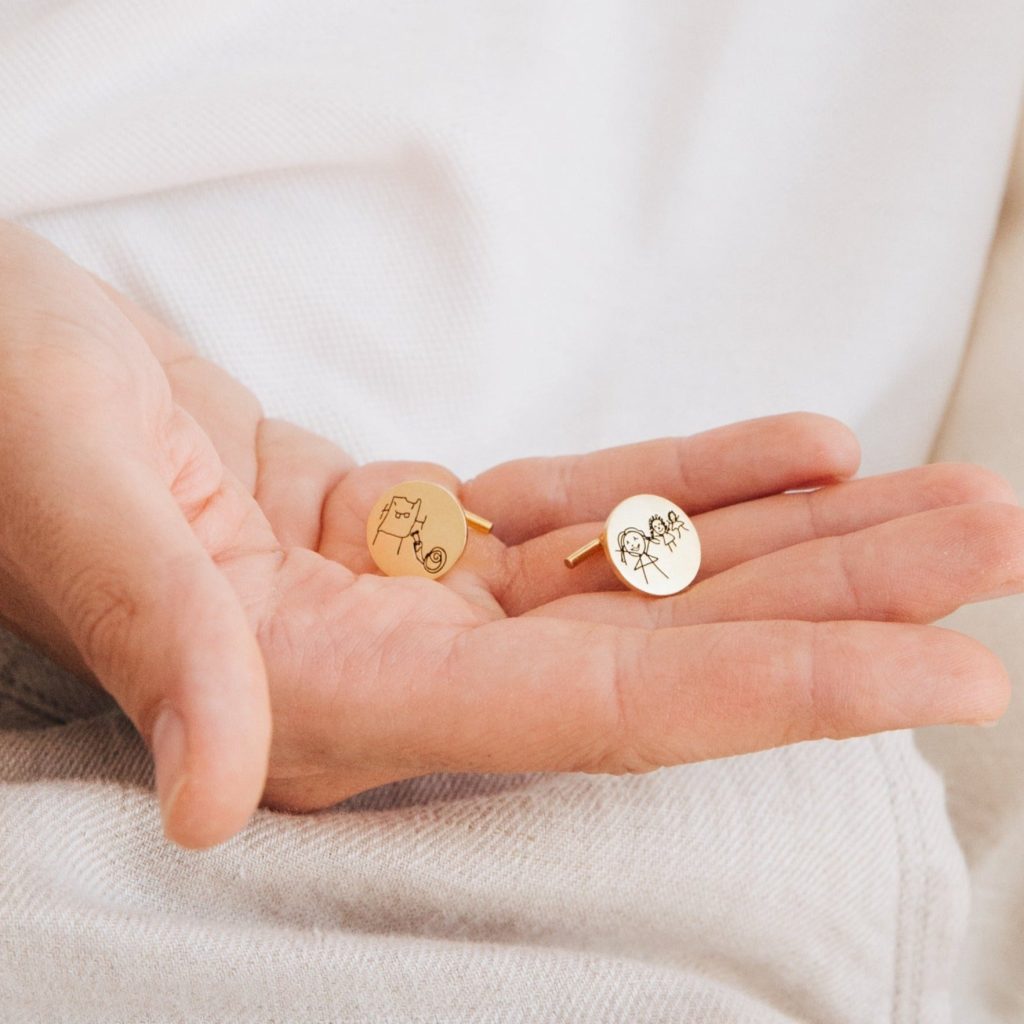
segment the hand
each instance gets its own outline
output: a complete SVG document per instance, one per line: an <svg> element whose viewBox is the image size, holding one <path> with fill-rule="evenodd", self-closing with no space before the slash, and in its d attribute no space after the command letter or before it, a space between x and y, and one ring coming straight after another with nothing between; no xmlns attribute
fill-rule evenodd
<svg viewBox="0 0 1024 1024"><path fill-rule="evenodd" d="M1024 569L1019 511L1005 481L978 468L938 466L825 487L811 495L777 493L843 479L857 468L857 445L847 429L829 418L799 413L577 458L519 461L492 470L463 486L440 466L378 463L356 468L335 446L286 424L263 420L255 400L152 319L32 235L0 225L0 388L0 474L5 481L0 530L0 615L73 667L98 679L116 698L154 749L167 834L185 846L211 845L235 834L259 800L278 808L316 809L383 782L439 770L542 770L635 771L804 739L998 716L1008 700L1005 672L984 646L950 631L920 625L971 599L1019 590ZM699 582L681 596L657 601L618 591L598 559L568 573L560 557L597 533L611 504L638 489L664 493L693 513L706 557ZM443 582L371 576L363 531L367 510L383 487L412 476L446 482L474 510L496 521L495 537L472 536L466 554ZM153 728L159 709L172 707L185 728L179 749Z"/></svg>
<svg viewBox="0 0 1024 1024"><path fill-rule="evenodd" d="M825 416L793 414L739 423L687 438L664 439L567 458L516 460L462 484L439 466L411 463L370 465L351 470L327 497L319 553L345 566L347 573L324 569L279 604L264 640L276 706L288 707L290 727L271 759L270 803L281 808L314 809L386 781L436 771L546 771L635 772L821 737L839 738L911 726L995 719L1006 709L1009 683L1000 661L979 642L928 624L967 602L1019 592L1024 584L1024 514L1006 480L977 466L940 464L854 481L859 449L847 427ZM494 535L471 535L467 552L442 582L374 577L364 535L365 516L382 489L407 478L433 479L457 492L465 506L495 521ZM638 491L664 494L690 512L701 540L704 561L694 586L674 598L651 599L623 589L601 556L565 571L562 557L598 535L613 504ZM271 656L273 631L296 618L308 624L291 633L294 645L314 631L323 641L300 671Z"/></svg>

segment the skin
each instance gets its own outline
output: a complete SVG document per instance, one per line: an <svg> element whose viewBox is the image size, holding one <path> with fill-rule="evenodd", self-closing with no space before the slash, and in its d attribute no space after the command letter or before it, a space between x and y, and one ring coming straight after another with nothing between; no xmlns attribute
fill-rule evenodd
<svg viewBox="0 0 1024 1024"><path fill-rule="evenodd" d="M184 725L180 743L166 730L153 749L166 836L187 848L212 846L236 834L258 805L303 812L324 807L375 785L437 771L537 771L635 772L821 737L839 738L919 725L992 720L1006 709L1010 688L1001 662L978 641L930 624L965 603L1024 589L1024 514L1006 480L977 466L940 464L855 480L860 451L851 430L830 417L798 412L571 457L514 460L464 482L439 465L406 462L359 465L327 440L263 415L256 398L149 315L35 235L0 222L0 619L116 699L152 749L157 712L169 706ZM675 598L652 599L623 590L601 556L565 571L560 559L600 532L608 509L638 491L663 494L692 515L705 556L696 584ZM496 525L492 536L472 535L465 554L443 581L378 576L365 546L365 517L384 488L411 477L439 482Z"/></svg>

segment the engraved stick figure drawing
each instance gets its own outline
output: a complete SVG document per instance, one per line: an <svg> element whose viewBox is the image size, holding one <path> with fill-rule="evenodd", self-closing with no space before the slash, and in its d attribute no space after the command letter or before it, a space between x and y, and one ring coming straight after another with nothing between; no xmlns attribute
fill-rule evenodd
<svg viewBox="0 0 1024 1024"><path fill-rule="evenodd" d="M689 533L689 529L674 510L669 510L667 514L668 521L667 526L668 531L673 534L678 538L681 537L681 532L685 530Z"/></svg>
<svg viewBox="0 0 1024 1024"><path fill-rule="evenodd" d="M648 549L649 538L640 530L634 527L627 527L618 534L618 548L622 562L628 565L626 558L627 554L636 559L633 569L642 573L645 583L649 583L647 569L651 568L660 573L664 578L668 578L667 574L657 565L657 558L649 554Z"/></svg>
<svg viewBox="0 0 1024 1024"><path fill-rule="evenodd" d="M656 514L650 517L649 522L650 538L653 543L660 543L665 545L670 552L674 549L676 541L676 537L670 530L665 520L660 515ZM670 517L673 514L669 512Z"/></svg>
<svg viewBox="0 0 1024 1024"><path fill-rule="evenodd" d="M395 554L401 554L405 538L412 537L414 555L427 572L433 574L440 572L448 559L444 548L438 546L433 548L424 555L420 529L426 524L426 515L420 518L422 500L411 501L403 496L395 495L380 513L380 521L373 540L374 546L381 533L399 540Z"/></svg>

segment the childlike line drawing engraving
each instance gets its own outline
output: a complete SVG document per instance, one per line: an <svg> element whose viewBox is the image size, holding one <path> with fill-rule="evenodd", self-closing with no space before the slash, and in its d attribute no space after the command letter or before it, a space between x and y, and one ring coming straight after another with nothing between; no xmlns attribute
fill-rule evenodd
<svg viewBox="0 0 1024 1024"><path fill-rule="evenodd" d="M689 527L682 521L674 510L669 510L667 514L667 528L668 532L674 534L677 539L681 537L682 530L689 532Z"/></svg>
<svg viewBox="0 0 1024 1024"><path fill-rule="evenodd" d="M664 518L657 514L650 516L649 523L650 537L651 543L657 543L664 544L670 552L673 551L676 543L676 536L670 529ZM670 516L674 513L669 512Z"/></svg>
<svg viewBox="0 0 1024 1024"><path fill-rule="evenodd" d="M419 530L412 531L414 555L428 573L435 574L441 571L446 564L447 556L445 549L439 546L432 547L424 556L422 542Z"/></svg>
<svg viewBox="0 0 1024 1024"><path fill-rule="evenodd" d="M649 584L648 569L659 573L666 579L670 578L663 567L658 564L659 558L650 552L651 546L656 544L664 548L670 554L674 552L682 531L690 532L689 528L674 510L668 510L665 516L654 514L648 520L649 534L636 527L627 527L618 534L618 551L623 565L628 565L627 556L635 560L631 567L634 571L642 573L645 584Z"/></svg>
<svg viewBox="0 0 1024 1024"><path fill-rule="evenodd" d="M391 500L381 511L379 524L372 543L375 545L381 534L399 539L395 554L400 555L406 538L412 538L414 556L429 574L439 573L445 566L448 555L443 547L436 546L425 553L421 535L421 528L426 524L426 514L421 517L422 499L411 501L403 496L394 495Z"/></svg>
<svg viewBox="0 0 1024 1024"><path fill-rule="evenodd" d="M635 563L632 567L634 571L642 572L645 584L649 584L647 572L648 568L655 570L668 580L668 576L657 564L658 559L649 553L648 548L651 539L639 529L634 527L627 527L618 534L618 550L623 564L628 565L627 555L636 559Z"/></svg>

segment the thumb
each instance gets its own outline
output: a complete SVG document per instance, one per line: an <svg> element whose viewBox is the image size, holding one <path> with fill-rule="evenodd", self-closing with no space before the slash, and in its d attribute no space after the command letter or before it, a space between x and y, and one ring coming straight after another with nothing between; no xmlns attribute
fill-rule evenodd
<svg viewBox="0 0 1024 1024"><path fill-rule="evenodd" d="M73 464L61 466L59 493L53 493L52 476L19 494L15 514L3 530L13 542L15 559L62 622L89 668L124 709L152 750L165 834L184 847L199 848L220 843L242 828L260 801L266 779L271 727L268 687L261 654L238 597L194 534L188 520L159 473L129 455L84 457L80 447Z"/></svg>
<svg viewBox="0 0 1024 1024"><path fill-rule="evenodd" d="M240 829L259 802L266 780L271 725L267 683L260 653L238 597L210 555L240 542L245 523L258 519L258 506L226 472L209 438L174 402L166 375L144 340L88 274L47 241L0 220L0 568L49 608L45 632L62 627L91 671L128 714L153 751L166 835L185 846L203 847L225 840Z"/></svg>

